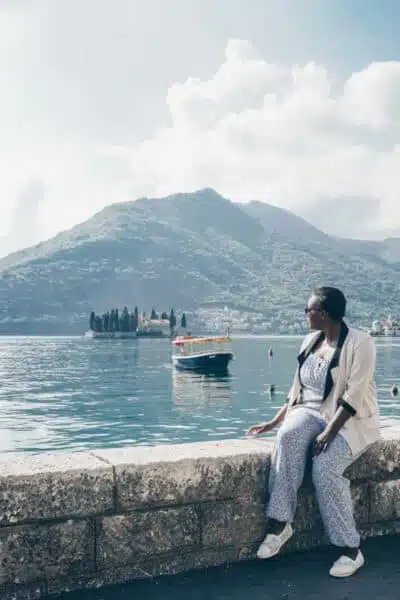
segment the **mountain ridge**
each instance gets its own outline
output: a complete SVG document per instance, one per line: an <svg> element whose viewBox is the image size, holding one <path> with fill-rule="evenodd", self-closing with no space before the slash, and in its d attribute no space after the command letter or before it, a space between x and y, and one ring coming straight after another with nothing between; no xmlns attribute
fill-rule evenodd
<svg viewBox="0 0 400 600"><path fill-rule="evenodd" d="M200 309L225 306L262 314L271 331L282 324L301 323L304 319L303 307L311 288L318 284L329 283L341 286L349 297L350 317L358 322L365 322L396 308L400 300L400 240L374 241L355 240L330 236L297 215L272 205L256 202L245 204L234 203L209 188L186 194L174 194L164 198L140 198L134 201L109 205L84 222L58 234L54 238L0 259L0 332L80 332L86 327L90 310L102 311L111 306L139 305L148 310L155 304L162 311L174 307L195 312Z"/></svg>

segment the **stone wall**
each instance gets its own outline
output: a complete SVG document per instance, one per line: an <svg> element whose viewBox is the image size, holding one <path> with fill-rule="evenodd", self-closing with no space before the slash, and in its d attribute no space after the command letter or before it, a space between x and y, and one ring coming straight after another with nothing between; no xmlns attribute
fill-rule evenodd
<svg viewBox="0 0 400 600"><path fill-rule="evenodd" d="M96 587L252 558L264 531L263 504L265 478L270 459L271 443L261 439L167 446L124 448L92 452L2 458L0 480L0 600L36 598L65 591ZM400 429L388 428L383 431L383 438L352 466L348 474L351 479L357 520L364 537L396 533L400 532ZM325 542L310 481L306 480L301 490L295 525L296 533L285 551L309 548Z"/></svg>

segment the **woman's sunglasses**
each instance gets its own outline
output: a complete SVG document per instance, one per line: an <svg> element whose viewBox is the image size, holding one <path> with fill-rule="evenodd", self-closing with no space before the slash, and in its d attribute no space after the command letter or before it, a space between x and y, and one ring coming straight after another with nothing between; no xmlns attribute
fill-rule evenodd
<svg viewBox="0 0 400 600"><path fill-rule="evenodd" d="M308 314L312 312L322 312L322 309L315 307L306 307L305 310L305 314Z"/></svg>

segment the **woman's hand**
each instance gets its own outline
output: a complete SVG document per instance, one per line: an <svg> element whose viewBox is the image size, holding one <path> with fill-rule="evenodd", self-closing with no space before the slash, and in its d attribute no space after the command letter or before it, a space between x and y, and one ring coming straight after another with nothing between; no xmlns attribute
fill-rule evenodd
<svg viewBox="0 0 400 600"><path fill-rule="evenodd" d="M317 456L322 452L326 451L336 435L336 432L326 429L315 438L313 446L313 456Z"/></svg>
<svg viewBox="0 0 400 600"><path fill-rule="evenodd" d="M264 433L271 431L275 427L275 423L272 421L270 421L265 423L251 426L247 431L246 434L251 436L255 436Z"/></svg>
<svg viewBox="0 0 400 600"><path fill-rule="evenodd" d="M337 410L335 414L322 433L317 436L314 442L313 449L313 455L316 456L323 451L326 451L329 446L335 438L338 433L345 424L352 416L348 409L341 405Z"/></svg>

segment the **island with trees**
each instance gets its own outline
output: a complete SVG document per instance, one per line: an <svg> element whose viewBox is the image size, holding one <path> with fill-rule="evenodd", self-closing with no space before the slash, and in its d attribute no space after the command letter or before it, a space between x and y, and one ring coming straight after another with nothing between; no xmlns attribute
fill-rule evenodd
<svg viewBox="0 0 400 600"><path fill-rule="evenodd" d="M95 338L117 338L121 339L126 338L149 337L174 337L178 331L184 334L187 328L187 318L184 311L178 319L172 307L168 313L164 311L159 315L154 306L148 317L144 311L140 313L137 305L131 313L126 305L122 310L114 308L105 312L100 315L93 311L90 313L89 324L89 330L85 333L86 337Z"/></svg>

